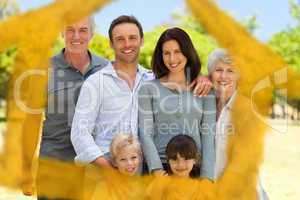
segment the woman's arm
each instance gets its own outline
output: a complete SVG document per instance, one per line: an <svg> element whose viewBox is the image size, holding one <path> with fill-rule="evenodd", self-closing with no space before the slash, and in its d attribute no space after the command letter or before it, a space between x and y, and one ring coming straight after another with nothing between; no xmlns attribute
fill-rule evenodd
<svg viewBox="0 0 300 200"><path fill-rule="evenodd" d="M212 91L210 94L205 97L203 97L203 113L201 122L200 126L202 153L202 160L200 172L200 176L204 178L214 179L215 175L214 176L216 158L215 151L215 144L214 140L215 136L216 120L216 101L215 96Z"/></svg>
<svg viewBox="0 0 300 200"><path fill-rule="evenodd" d="M144 155L144 159L145 158L148 165L149 172L153 172L151 171L158 169L163 169L163 167L157 150L153 139L155 134L154 129L154 110L152 102L153 100L153 95L151 92L151 87L153 87L152 82L145 82L141 87L139 91L138 101L139 105L138 119L139 135Z"/></svg>

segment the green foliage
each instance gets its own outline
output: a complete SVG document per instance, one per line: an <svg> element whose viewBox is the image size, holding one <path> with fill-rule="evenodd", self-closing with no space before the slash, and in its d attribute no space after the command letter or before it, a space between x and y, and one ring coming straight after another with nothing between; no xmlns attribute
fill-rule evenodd
<svg viewBox="0 0 300 200"><path fill-rule="evenodd" d="M99 56L104 57L111 60L114 58L113 51L110 47L109 44L109 40L105 37L98 33L95 33L94 37L93 38L90 43L89 48L91 51L93 53ZM52 50L53 54L54 55L60 52L63 47L64 49L64 41L62 37L59 37L55 43Z"/></svg>
<svg viewBox="0 0 300 200"><path fill-rule="evenodd" d="M273 36L269 42L270 47L276 52L281 55L288 64L295 69L299 71L300 71L300 27L294 27L296 28L291 28L286 31L283 31L278 33Z"/></svg>
<svg viewBox="0 0 300 200"><path fill-rule="evenodd" d="M289 0L290 9L291 15L298 23L299 26L300 23L300 5L298 2L297 4L295 0Z"/></svg>
<svg viewBox="0 0 300 200"><path fill-rule="evenodd" d="M91 42L89 47L92 52L99 56L106 58L110 60L112 60L114 59L114 55L113 51L110 47L108 38L107 38L100 34L96 33L93 38Z"/></svg>
<svg viewBox="0 0 300 200"><path fill-rule="evenodd" d="M8 17L9 16L16 14L20 12L20 10L15 0L1 0L0 3L0 20L2 20Z"/></svg>
<svg viewBox="0 0 300 200"><path fill-rule="evenodd" d="M245 18L241 21L241 23L250 33L254 33L254 31L258 29L260 26L258 22L257 21L257 15L252 15L250 16L249 16Z"/></svg>
<svg viewBox="0 0 300 200"><path fill-rule="evenodd" d="M7 49L3 52L0 52L0 108L1 106L1 101L6 98L5 97L7 92L7 87L10 74L12 66L14 63L16 53L17 49L14 47L12 47ZM9 16L19 13L19 8L15 1L11 0L1 0L0 3L0 20L4 20L5 19Z"/></svg>
<svg viewBox="0 0 300 200"><path fill-rule="evenodd" d="M54 44L52 51L53 56L54 55L58 53L62 50L63 47L64 49L64 40L60 37L59 37Z"/></svg>
<svg viewBox="0 0 300 200"><path fill-rule="evenodd" d="M158 39L161 34L166 28L165 26L162 26L155 28L153 31L145 33L144 36L144 44L141 50L140 56L139 59L139 63L143 66L149 69L151 68L151 61L153 52Z"/></svg>
<svg viewBox="0 0 300 200"><path fill-rule="evenodd" d="M293 0L289 0L290 6L290 10L292 17L296 20L298 24L294 27L290 27L272 36L272 37L269 42L270 47L276 52L281 55L284 59L289 65L290 66L300 72L300 18L300 4L298 4Z"/></svg>
<svg viewBox="0 0 300 200"><path fill-rule="evenodd" d="M206 32L204 28L203 27L194 16L190 14L185 14L187 15L180 14L176 12L175 11L172 15L173 20L175 25L179 26L184 29L191 29L199 33L205 34Z"/></svg>
<svg viewBox="0 0 300 200"><path fill-rule="evenodd" d="M192 29L185 29L191 38L196 49L200 58L202 65L202 70L201 70L203 74L207 74L207 62L208 56L216 47L217 49L217 44L215 40L211 37L205 34L202 34Z"/></svg>

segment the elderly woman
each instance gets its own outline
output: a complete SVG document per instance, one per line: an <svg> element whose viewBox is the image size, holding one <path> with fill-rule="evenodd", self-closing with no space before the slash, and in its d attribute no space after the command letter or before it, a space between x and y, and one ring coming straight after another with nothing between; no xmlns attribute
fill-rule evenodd
<svg viewBox="0 0 300 200"><path fill-rule="evenodd" d="M211 53L208 60L208 70L209 76L212 82L215 89L216 94L217 106L217 121L215 139L216 156L215 173L215 178L217 179L222 175L227 163L227 157L226 153L227 143L227 129L233 128L230 122L230 111L237 93L237 87L239 79L239 74L237 70L233 65L233 62L231 57L226 50L222 49L217 49ZM261 185L259 181L257 188L258 199L263 200L267 200L268 198Z"/></svg>

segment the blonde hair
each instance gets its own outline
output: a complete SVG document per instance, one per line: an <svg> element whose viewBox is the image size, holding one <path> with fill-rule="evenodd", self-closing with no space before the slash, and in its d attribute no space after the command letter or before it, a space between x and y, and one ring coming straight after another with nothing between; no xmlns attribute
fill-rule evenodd
<svg viewBox="0 0 300 200"><path fill-rule="evenodd" d="M133 148L142 156L142 153L140 144L137 138L131 134L121 133L120 133L115 136L110 145L110 152L112 160L114 161L119 153L120 152L124 149L124 148L129 146Z"/></svg>

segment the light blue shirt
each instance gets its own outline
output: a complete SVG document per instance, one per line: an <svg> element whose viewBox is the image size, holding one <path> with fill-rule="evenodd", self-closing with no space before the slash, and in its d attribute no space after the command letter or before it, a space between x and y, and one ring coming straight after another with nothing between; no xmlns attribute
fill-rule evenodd
<svg viewBox="0 0 300 200"><path fill-rule="evenodd" d="M77 155L75 158L75 162L85 163L89 163L93 161L97 158L104 155L109 152L109 147L111 142L115 135L121 132L124 133L131 133L137 136L138 128L138 90L142 82L148 80L153 80L153 73L139 66L137 69L137 74L133 90L131 90L126 82L118 76L111 62L106 67L92 75L84 82L77 103L71 131L71 140Z"/></svg>

